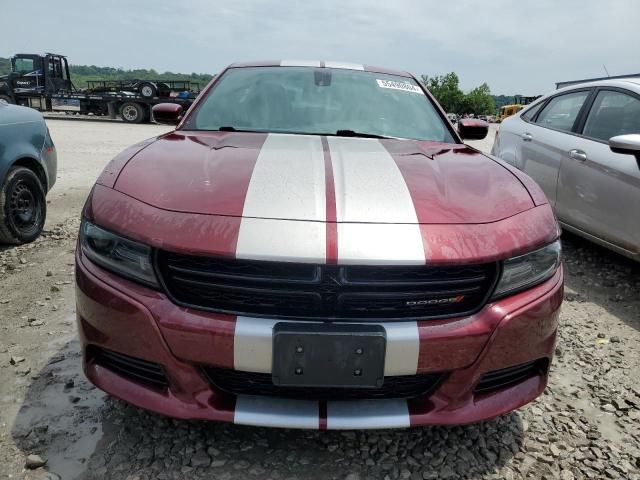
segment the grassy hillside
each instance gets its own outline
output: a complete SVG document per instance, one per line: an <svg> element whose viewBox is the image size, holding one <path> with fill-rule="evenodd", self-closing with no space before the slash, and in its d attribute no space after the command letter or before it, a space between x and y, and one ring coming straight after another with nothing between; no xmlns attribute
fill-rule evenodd
<svg viewBox="0 0 640 480"><path fill-rule="evenodd" d="M77 88L86 88L86 81L99 80L120 80L143 79L172 80L184 80L199 83L202 89L211 79L213 75L193 73L189 74L169 72L160 73L152 69L151 70L143 69L128 70L106 67L79 65L70 65L70 73L72 81ZM10 63L9 59L0 57L0 75L4 75L10 71Z"/></svg>

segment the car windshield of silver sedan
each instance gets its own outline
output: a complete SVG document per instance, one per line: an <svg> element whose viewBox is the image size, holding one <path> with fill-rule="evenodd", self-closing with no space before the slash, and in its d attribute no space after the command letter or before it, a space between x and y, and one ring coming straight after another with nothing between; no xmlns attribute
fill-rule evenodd
<svg viewBox="0 0 640 480"><path fill-rule="evenodd" d="M389 137L455 143L453 136L432 102L412 78L357 70L295 67L246 67L228 69L189 118L183 128L189 130L210 130L243 131L384 138Z"/></svg>

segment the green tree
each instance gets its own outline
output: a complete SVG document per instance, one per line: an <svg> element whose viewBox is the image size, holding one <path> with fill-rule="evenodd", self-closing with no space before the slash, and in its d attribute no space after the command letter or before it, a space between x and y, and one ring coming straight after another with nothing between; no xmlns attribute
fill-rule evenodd
<svg viewBox="0 0 640 480"><path fill-rule="evenodd" d="M464 99L464 94L459 87L459 77L453 72L441 76L430 77L426 75L422 75L422 81L427 88L434 96L446 112L453 113L459 113Z"/></svg>
<svg viewBox="0 0 640 480"><path fill-rule="evenodd" d="M491 94L489 86L484 82L483 84L470 91L464 98L463 104L465 112L480 115L494 114L496 108L494 100Z"/></svg>
<svg viewBox="0 0 640 480"><path fill-rule="evenodd" d="M459 114L468 113L472 113L478 115L487 115L495 113L496 105L492 95L489 86L485 83L475 88L465 95L459 87L459 78L455 72L452 72L442 76L429 77L428 75L421 75L421 81L434 96L446 112Z"/></svg>

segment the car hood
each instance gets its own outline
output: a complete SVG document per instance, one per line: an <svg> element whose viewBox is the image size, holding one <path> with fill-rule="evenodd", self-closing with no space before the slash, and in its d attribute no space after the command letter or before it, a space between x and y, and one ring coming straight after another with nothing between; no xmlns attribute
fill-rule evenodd
<svg viewBox="0 0 640 480"><path fill-rule="evenodd" d="M0 126L14 126L18 124L35 123L43 123L42 114L36 110L26 107L0 102Z"/></svg>
<svg viewBox="0 0 640 480"><path fill-rule="evenodd" d="M245 218L366 223L419 224L473 224L493 222L512 216L535 206L528 191L513 173L500 163L464 145L393 139L372 139L230 132L173 132L133 149L133 155L124 162L120 158L114 189L154 207L170 211Z"/></svg>

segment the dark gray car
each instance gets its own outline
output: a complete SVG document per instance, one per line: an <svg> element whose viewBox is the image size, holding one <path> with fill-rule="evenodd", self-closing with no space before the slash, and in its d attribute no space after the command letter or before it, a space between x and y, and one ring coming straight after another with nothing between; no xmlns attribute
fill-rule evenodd
<svg viewBox="0 0 640 480"><path fill-rule="evenodd" d="M46 194L53 186L56 178L57 160L56 151L45 122L41 114L33 109L8 104L0 99L0 243L17 244L31 242L39 236L43 228L46 216Z"/></svg>

